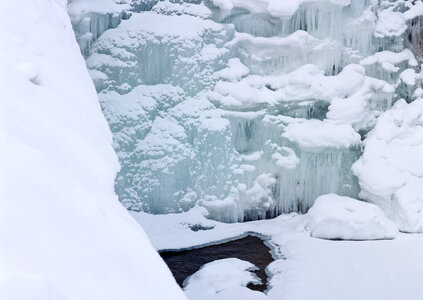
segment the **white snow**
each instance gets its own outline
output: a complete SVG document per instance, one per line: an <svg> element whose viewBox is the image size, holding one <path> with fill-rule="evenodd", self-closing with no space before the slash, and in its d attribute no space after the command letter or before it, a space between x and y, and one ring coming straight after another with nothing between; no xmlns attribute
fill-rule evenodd
<svg viewBox="0 0 423 300"><path fill-rule="evenodd" d="M236 287L228 290L225 290L217 294L215 294L205 298L193 298L196 299L221 300L237 300L241 299L246 300L269 300L269 297L262 293L257 291L255 291L245 287Z"/></svg>
<svg viewBox="0 0 423 300"><path fill-rule="evenodd" d="M395 90L393 86L385 81L376 79L371 77L366 77L360 89L351 96L344 98L339 97L334 99L331 103L327 115L327 119L336 124L351 124L355 130L368 130L374 126L377 118L381 115L383 111L390 107L392 103Z"/></svg>
<svg viewBox="0 0 423 300"><path fill-rule="evenodd" d="M378 16L378 20L375 27L375 31L374 35L377 37L394 36L398 36L402 34L406 31L407 27L406 20L404 16L401 12L395 11L393 6L392 8L381 11Z"/></svg>
<svg viewBox="0 0 423 300"><path fill-rule="evenodd" d="M218 82L214 90L225 97L215 99L222 106L229 109L262 107L269 105L288 103L295 101L320 100L329 102L335 99L351 96L360 90L363 86L366 80L364 68L359 65L353 64L348 65L336 76L324 76L323 72L314 65L307 64L285 75L263 77L255 75L248 76L242 79L242 76L238 76L241 80L235 82L230 78L226 81ZM226 72L226 68L218 73ZM241 71L233 72L236 74ZM248 74L246 71L244 76Z"/></svg>
<svg viewBox="0 0 423 300"><path fill-rule="evenodd" d="M114 193L114 179L119 167L116 155L111 145L112 137L100 108L99 102L78 47L66 9L66 1L23 0L19 1L1 1L0 6L0 144L0 277L0 299L185 299L184 294L177 285L166 265L155 251L141 228L122 207Z"/></svg>
<svg viewBox="0 0 423 300"><path fill-rule="evenodd" d="M316 199L314 204L307 213L309 220L310 233L312 237L328 239L359 240L392 239L397 235L398 231L395 224L387 218L379 207L373 204L360 201L352 198L339 196L334 194L330 194L321 196Z"/></svg>
<svg viewBox="0 0 423 300"><path fill-rule="evenodd" d="M408 105L403 99L396 103L394 107L380 116L375 127L369 134L364 143L364 154L353 166L354 173L358 176L361 189L361 197L379 205L391 219L396 222L400 230L410 232L423 232L422 214L423 208L422 190L423 162L422 158L423 144L423 99L418 99Z"/></svg>
<svg viewBox="0 0 423 300"><path fill-rule="evenodd" d="M0 3L0 153L0 298L11 299L154 299L185 299L184 295L138 225L119 204L114 190L127 208L171 215L150 215L145 212L130 212L147 231L156 249L186 249L254 233L268 237L276 260L267 270L272 278L266 295L244 287L252 278L247 261L225 260L207 265L189 280L187 292L192 298L217 299L420 299L423 292L422 235L395 232L423 232L423 130L423 74L419 71L422 1L324 0L225 0L199 1L111 0L25 0ZM113 136L113 144L122 166L121 171L112 147L112 139L79 51L87 57L87 63ZM270 220L231 224L221 223L211 219L235 222L296 211L305 212L315 203L308 214L285 214ZM351 165L359 158L353 168L360 185L351 172ZM362 241L329 241L324 239L366 240ZM372 203L359 202L356 197Z"/></svg>
<svg viewBox="0 0 423 300"><path fill-rule="evenodd" d="M231 10L234 8L243 8L248 10L253 13L267 13L275 17L283 17L287 18L293 15L298 9L302 4L313 2L319 2L343 7L351 3L351 0L292 0L288 1L268 0L212 0L213 4L218 7L224 10Z"/></svg>
<svg viewBox="0 0 423 300"><path fill-rule="evenodd" d="M416 85L416 81L420 79L421 81L422 77L421 74L420 74L414 71L416 70L411 69L407 69L402 72L401 72L399 77L400 79L405 85L410 86L414 86Z"/></svg>
<svg viewBox="0 0 423 300"><path fill-rule="evenodd" d="M176 2L176 3L168 1L159 1L152 9L152 11L165 14L172 15L183 15L183 14L195 16L200 17L204 19L210 18L212 15L212 11L203 3L195 3L195 4L184 2ZM152 2L154 1L149 0Z"/></svg>
<svg viewBox="0 0 423 300"><path fill-rule="evenodd" d="M373 55L367 57L359 63L364 66L377 63L382 65L386 69L387 66L391 66L386 70L396 72L400 69L394 66L400 63L405 62L410 66L417 66L417 62L412 52L408 49L404 49L404 50L398 53L393 52L389 51L384 51L378 52Z"/></svg>
<svg viewBox="0 0 423 300"><path fill-rule="evenodd" d="M238 290L230 296L225 292L241 287L246 287L249 283L260 284L261 280L253 273L251 271L258 269L252 263L235 258L228 258L226 259L216 260L202 266L201 269L186 279L184 283L184 290L189 299L195 300L208 299L215 299L215 296L219 295L219 298L228 300L240 297ZM252 291L250 297L255 296L255 295ZM222 298L224 294L226 297Z"/></svg>
<svg viewBox="0 0 423 300"><path fill-rule="evenodd" d="M273 241L281 246L285 260L277 260L268 267L269 271L273 275L270 281L271 288L267 295L272 299L287 299L304 300L315 299L336 300L343 299L348 300L361 299L365 300L384 299L420 299L423 292L422 282L423 278L423 263L419 258L423 249L423 237L419 235L402 235L391 241L331 241L306 237L296 234L282 233L273 237Z"/></svg>
<svg viewBox="0 0 423 300"><path fill-rule="evenodd" d="M300 123L292 123L287 126L282 136L285 137L291 141L296 143L302 147L313 148L313 147L320 148L324 147L343 148L347 148L352 146L356 146L360 144L360 136L350 125L340 124L340 125L328 122L317 120L308 120Z"/></svg>
<svg viewBox="0 0 423 300"><path fill-rule="evenodd" d="M68 7L68 12L70 16L74 22L78 22L84 15L88 13L109 14L114 14L119 13L130 8L130 0L69 0Z"/></svg>
<svg viewBox="0 0 423 300"><path fill-rule="evenodd" d="M143 226L158 250L171 249L187 249L226 241L249 233L253 233L268 237L273 249L272 254L276 260L268 266L267 271L270 275L269 289L266 294L252 295L252 291L241 287L222 292L205 299L237 299L244 296L248 299L290 299L301 300L318 299L339 300L340 294L345 300L363 299L367 300L382 299L420 299L423 289L421 283L423 279L423 264L420 259L423 248L423 236L419 234L408 234L400 233L392 240L350 241L317 239L310 236L308 215L293 214L280 216L274 219L242 223L227 224L206 219L203 215L204 209L199 208L185 213L164 215L151 215L144 213L132 213L137 220ZM357 219L377 225L372 218L376 216L374 207L366 205L357 207L357 200L353 200ZM195 224L201 225L205 230L194 231L189 228ZM205 276L209 278L213 282L213 276ZM329 215L329 211L325 210L324 214ZM211 290L209 285L204 291ZM332 196L338 200L338 196Z"/></svg>
<svg viewBox="0 0 423 300"><path fill-rule="evenodd" d="M249 69L244 65L242 63L239 59L240 58L233 58L228 61L228 67L220 71L216 72L216 75L223 79L227 80L228 81L235 81L239 80L248 75L249 71Z"/></svg>
<svg viewBox="0 0 423 300"><path fill-rule="evenodd" d="M135 37L143 37L152 39L161 37L167 39L173 38L174 39L190 39L197 38L206 30L221 30L221 25L208 20L204 20L188 15L173 16L171 17L155 13L145 12L146 13L135 14L128 20L123 21L116 31L110 31L114 36L117 39L127 34L133 39L121 39L120 42L127 46L136 41ZM145 43L148 41L140 40L139 43ZM147 36L151 34L151 38Z"/></svg>

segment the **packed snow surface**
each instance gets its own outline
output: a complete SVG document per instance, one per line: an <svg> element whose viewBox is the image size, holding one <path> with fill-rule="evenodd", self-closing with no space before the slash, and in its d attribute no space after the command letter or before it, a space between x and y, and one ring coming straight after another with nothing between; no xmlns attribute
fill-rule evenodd
<svg viewBox="0 0 423 300"><path fill-rule="evenodd" d="M118 201L113 189L115 175L119 168L117 157L111 145L112 137L100 108L94 86L89 76L75 38L71 23L66 11L66 1L23 0L19 1L1 1L0 6L0 38L1 42L0 61L0 183L0 299L186 299L167 267L151 245L144 232Z"/></svg>
<svg viewBox="0 0 423 300"><path fill-rule="evenodd" d="M294 213L280 216L274 219L230 224L214 221L206 218L204 208L197 208L184 213L164 215L153 215L140 212L132 214L145 229L157 250L174 249L189 249L205 245L224 242L251 233L265 236L272 247L272 255L276 260L266 268L270 278L267 293L250 295L253 291L244 288L230 289L210 297L208 293L213 285L203 289L204 293L198 292L198 299L237 299L245 295L246 299L280 299L290 300L295 299L318 299L339 300L339 294L343 299L350 300L363 299L367 300L382 299L420 299L423 292L422 282L423 278L423 264L420 258L423 250L423 236L419 234L408 234L400 233L392 240L371 240L365 241L329 240L310 237L310 213L303 215ZM367 217L378 215L372 205L357 205L356 200L347 199L348 204L353 201L357 219L373 224L375 228L381 228L374 219ZM215 276L202 276L203 281L214 282ZM204 230L193 231L194 224ZM337 206L349 207L345 203ZM325 209L324 214L330 215ZM332 199L339 197L332 195ZM387 218L379 217L383 221Z"/></svg>
<svg viewBox="0 0 423 300"><path fill-rule="evenodd" d="M308 226L311 232L312 237L328 239L359 240L392 239L397 235L398 230L395 224L387 218L379 207L373 204L360 201L350 198L340 196L333 194L319 196L312 207L308 212L309 222Z"/></svg>

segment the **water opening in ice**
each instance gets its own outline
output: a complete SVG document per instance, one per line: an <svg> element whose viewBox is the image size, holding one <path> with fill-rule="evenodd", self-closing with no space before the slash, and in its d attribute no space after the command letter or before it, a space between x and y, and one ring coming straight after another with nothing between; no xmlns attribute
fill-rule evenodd
<svg viewBox="0 0 423 300"><path fill-rule="evenodd" d="M189 224L188 226L190 229L191 230L195 232L200 231L204 231L214 229L214 226L204 226L200 224Z"/></svg>
<svg viewBox="0 0 423 300"><path fill-rule="evenodd" d="M197 271L205 264L216 260L228 258L237 258L245 261L249 261L260 269L254 272L261 279L262 285L257 285L249 284L247 287L251 289L263 292L267 289L267 284L268 280L265 268L274 260L271 254L271 250L266 244L265 240L257 236L249 235L248 236L235 240L220 244L189 250L180 251L176 252L172 251L165 251L160 254L172 272L178 284L182 287L186 278L193 274Z"/></svg>

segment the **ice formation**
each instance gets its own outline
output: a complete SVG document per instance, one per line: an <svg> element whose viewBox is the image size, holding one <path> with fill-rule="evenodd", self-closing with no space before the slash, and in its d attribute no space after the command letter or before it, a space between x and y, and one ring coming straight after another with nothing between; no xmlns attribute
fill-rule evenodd
<svg viewBox="0 0 423 300"><path fill-rule="evenodd" d="M17 1L0 1L0 194L0 299L8 300L49 299L186 299L164 263L150 243L145 233L122 206L113 191L114 179L119 167L117 157L111 146L112 136L100 108L96 92L79 51L64 0L21 0Z"/></svg>
<svg viewBox="0 0 423 300"><path fill-rule="evenodd" d="M206 207L211 218L228 222L259 219L293 211L306 212L319 195L331 193L378 202L389 202L393 193L380 195L367 186L365 172L355 168L360 184L350 168L362 153L362 141L378 122L378 118L402 97L408 103L423 95L421 75L418 61L423 5L420 1L326 0L297 0L293 1L255 0L156 1L152 0L124 1L109 0L95 9L86 9L80 0L74 0L69 6L77 37L99 94L102 107L114 136L114 146L122 166L114 185L121 202L130 210L157 213L181 212L198 205ZM371 133L365 143L364 155L360 163L371 153ZM396 207L402 207L404 201L394 200ZM408 225L408 231L421 225ZM85 1L95 6L96 1ZM419 198L412 203L422 203ZM394 195L402 199L399 192Z"/></svg>

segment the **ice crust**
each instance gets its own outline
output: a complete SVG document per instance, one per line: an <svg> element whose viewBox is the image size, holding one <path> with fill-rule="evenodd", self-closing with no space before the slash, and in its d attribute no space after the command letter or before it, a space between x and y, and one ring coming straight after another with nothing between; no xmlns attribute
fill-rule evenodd
<svg viewBox="0 0 423 300"><path fill-rule="evenodd" d="M282 1L260 0L214 0L210 1L167 1L115 2L119 8L101 11L100 16L118 12L121 16L116 26L102 25L110 28L91 41L86 61L98 91L102 107L114 135L114 145L122 165L115 187L120 200L129 210L157 213L182 212L199 205L207 208L210 218L230 222L259 219L293 211L306 212L318 196L330 193L356 198L367 193L351 171L351 166L361 155L363 137L375 127L378 118L402 97L409 103L423 94L421 87L422 80L418 60L423 3L410 1L328 0ZM99 13L99 9L83 10L77 1L71 9L77 38L84 32L78 27L84 14Z"/></svg>

